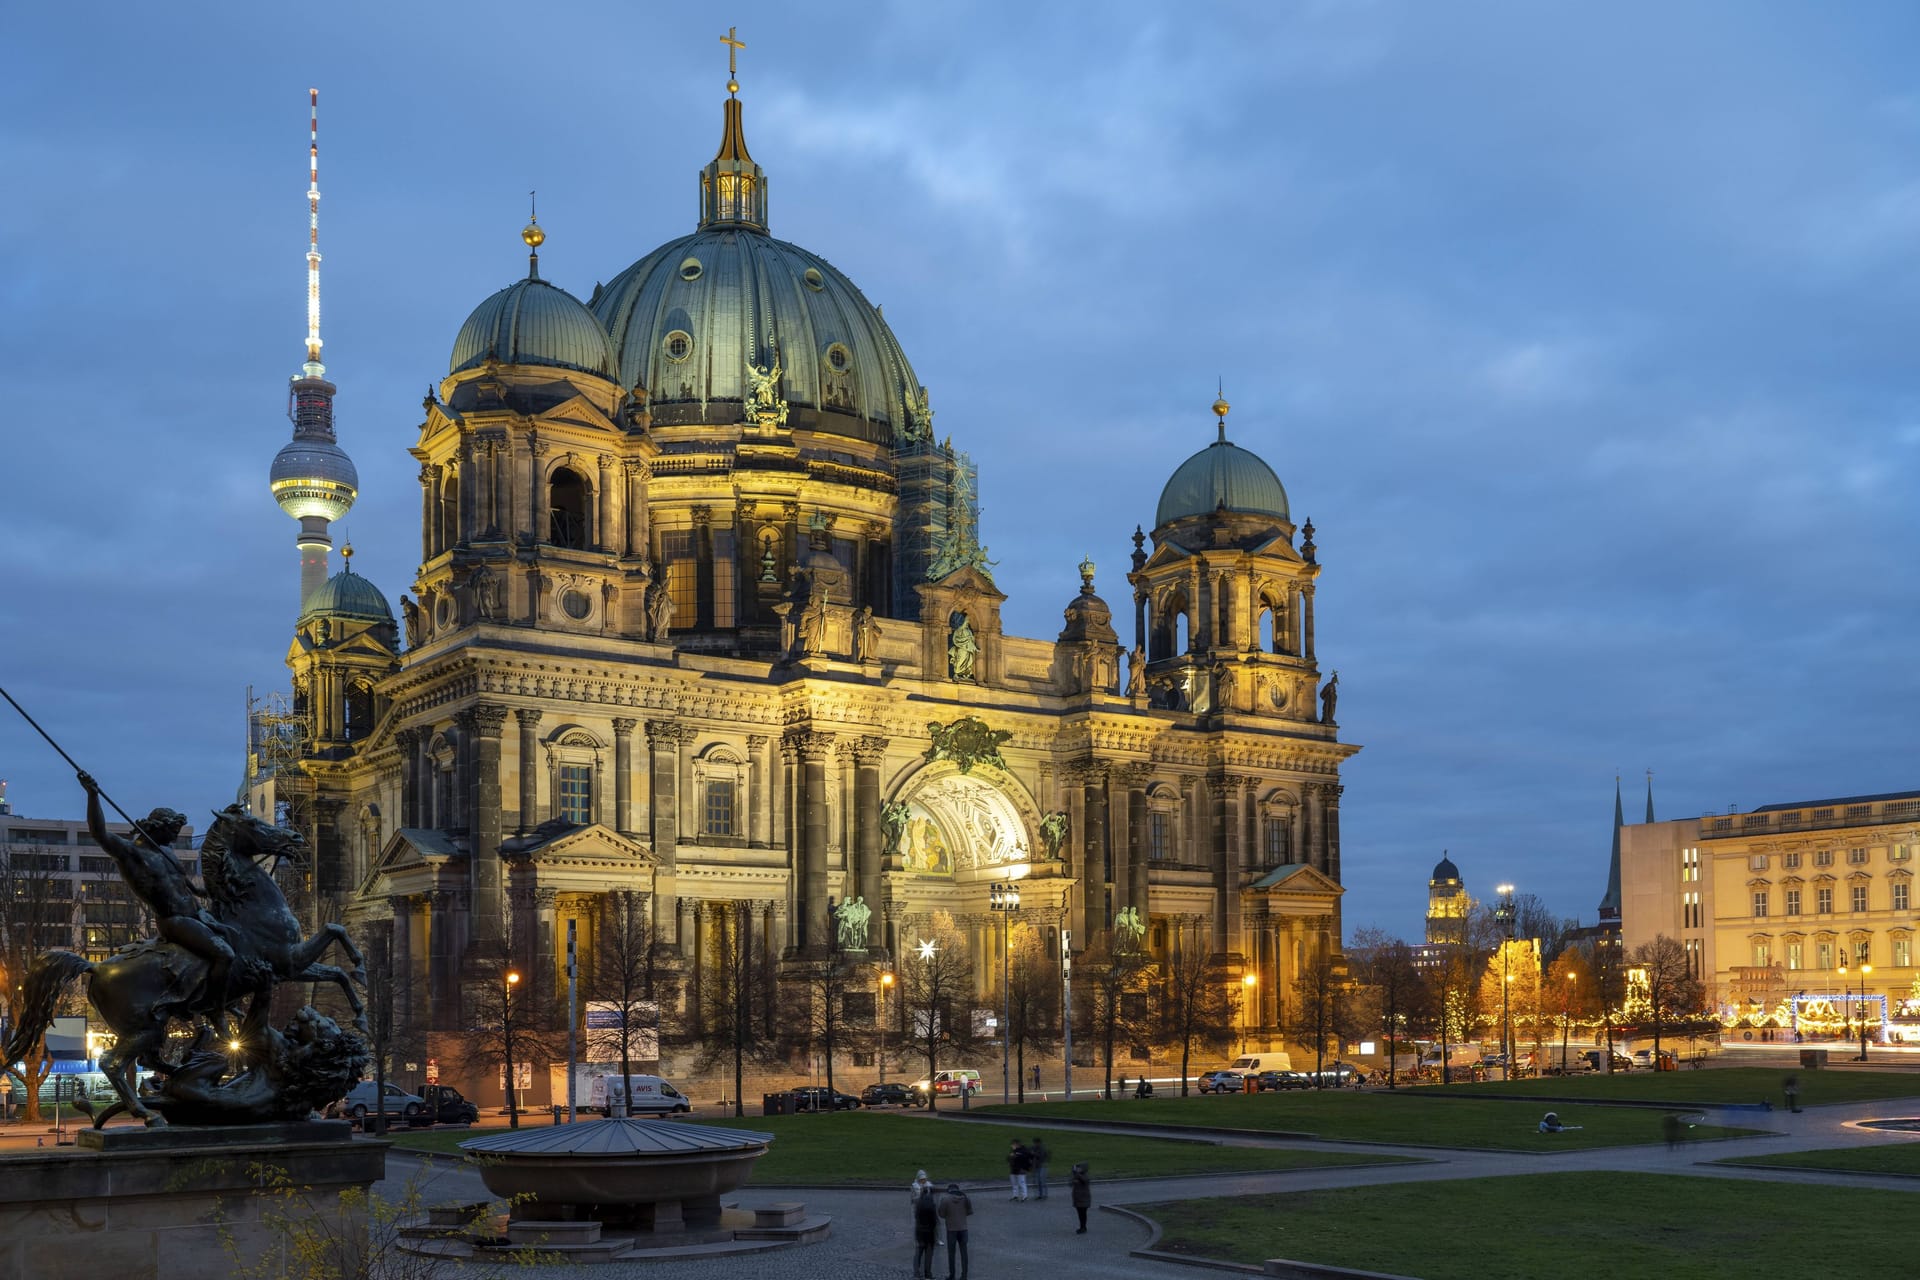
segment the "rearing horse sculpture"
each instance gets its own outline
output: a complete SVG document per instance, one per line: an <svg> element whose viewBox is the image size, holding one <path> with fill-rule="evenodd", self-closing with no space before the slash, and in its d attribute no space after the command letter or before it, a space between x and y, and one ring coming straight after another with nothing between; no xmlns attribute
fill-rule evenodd
<svg viewBox="0 0 1920 1280"><path fill-rule="evenodd" d="M241 1032L243 1056L263 1035L274 985L280 981L331 982L340 988L362 1033L368 1025L354 983L365 984L364 959L340 924L331 922L307 937L272 877L257 858L295 856L305 845L299 833L265 822L234 805L216 814L200 850L211 915L236 956L226 987L235 1003L250 997ZM179 1068L161 1054L171 1021L219 1020L226 1013L219 995L208 990L209 962L171 943L153 939L127 946L97 965L67 950L44 953L26 977L19 1019L5 1052L16 1061L50 1026L61 992L72 979L86 974L89 1000L118 1039L101 1057L101 1068L120 1101L94 1118L95 1128L124 1109L153 1127L165 1123L134 1090L128 1069L135 1063L164 1076ZM351 971L319 961L335 944L343 948L354 966ZM165 1109L165 1085L154 1100ZM238 1116L235 1121L274 1118Z"/></svg>

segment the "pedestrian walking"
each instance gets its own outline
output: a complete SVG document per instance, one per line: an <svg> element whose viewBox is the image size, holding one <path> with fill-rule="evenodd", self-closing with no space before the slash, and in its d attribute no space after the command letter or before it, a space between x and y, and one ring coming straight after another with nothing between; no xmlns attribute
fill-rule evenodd
<svg viewBox="0 0 1920 1280"><path fill-rule="evenodd" d="M1029 1151L1032 1164L1034 1195L1037 1200L1047 1199L1047 1166L1051 1153L1040 1136L1036 1136Z"/></svg>
<svg viewBox="0 0 1920 1280"><path fill-rule="evenodd" d="M1788 1108L1790 1112L1797 1113L1801 1111L1798 1101L1800 1085L1796 1074L1788 1074L1783 1081L1783 1091Z"/></svg>
<svg viewBox="0 0 1920 1280"><path fill-rule="evenodd" d="M915 1197L912 1206L912 1216L915 1248L912 1275L917 1280L932 1280L932 1262L937 1236L937 1227L940 1217L933 1192L930 1187Z"/></svg>
<svg viewBox="0 0 1920 1280"><path fill-rule="evenodd" d="M945 1225L947 1249L947 1280L966 1280L969 1268L968 1247L968 1219L971 1213L971 1201L955 1182L949 1182L946 1193L939 1198L939 1214ZM958 1249L959 1269L955 1271L955 1254Z"/></svg>
<svg viewBox="0 0 1920 1280"><path fill-rule="evenodd" d="M1091 1203L1090 1175L1086 1162L1078 1162L1071 1167L1071 1202L1079 1219L1076 1234L1083 1234L1087 1232L1087 1216Z"/></svg>
<svg viewBox="0 0 1920 1280"><path fill-rule="evenodd" d="M1008 1161L1012 1193L1010 1201L1025 1201L1028 1196L1028 1183L1027 1178L1032 1166L1032 1153L1017 1139L1011 1143Z"/></svg>

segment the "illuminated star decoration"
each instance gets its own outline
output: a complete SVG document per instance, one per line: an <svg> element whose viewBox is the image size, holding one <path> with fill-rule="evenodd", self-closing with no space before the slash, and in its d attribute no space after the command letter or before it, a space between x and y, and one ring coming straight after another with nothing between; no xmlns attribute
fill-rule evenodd
<svg viewBox="0 0 1920 1280"><path fill-rule="evenodd" d="M920 958L924 961L932 960L937 949L936 942L928 940L920 940L917 945Z"/></svg>

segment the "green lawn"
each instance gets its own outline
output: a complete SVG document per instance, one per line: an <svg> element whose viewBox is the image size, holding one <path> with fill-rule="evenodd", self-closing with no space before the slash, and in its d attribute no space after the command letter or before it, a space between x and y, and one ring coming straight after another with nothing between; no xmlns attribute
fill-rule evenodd
<svg viewBox="0 0 1920 1280"><path fill-rule="evenodd" d="M1790 1072L1781 1068L1733 1067L1665 1072L1634 1071L1500 1082L1420 1087L1422 1093L1470 1096L1490 1093L1523 1096L1628 1101L1659 1101L1697 1104L1770 1102L1776 1108L1784 1105L1782 1084L1787 1073L1798 1075L1802 1107L1920 1096L1920 1070L1811 1070Z"/></svg>
<svg viewBox="0 0 1920 1280"><path fill-rule="evenodd" d="M1393 1162L1399 1158L1364 1152L1323 1152L1224 1146L1202 1141L1163 1139L1046 1128L1010 1131L1006 1127L855 1111L835 1114L686 1122L738 1128L774 1134L768 1154L756 1164L751 1182L758 1185L813 1184L904 1187L922 1167L936 1180L993 1181L1006 1177L1006 1154L1012 1138L1042 1135L1053 1153L1050 1166L1055 1180L1063 1179L1072 1164L1085 1159L1098 1178L1116 1178L1275 1170ZM495 1130L429 1131L395 1136L396 1147L458 1155L458 1143Z"/></svg>
<svg viewBox="0 0 1920 1280"><path fill-rule="evenodd" d="M1553 1104L1563 1123L1581 1128L1551 1135L1538 1133L1538 1123L1547 1106L1532 1102L1447 1096L1431 1090L1415 1090L1400 1096L1358 1091L1295 1092L1177 1098L1027 1104L1023 1106L978 1108L989 1114L1156 1123L1171 1126L1214 1126L1273 1132L1296 1132L1336 1141L1365 1141L1453 1148L1545 1151L1664 1142L1661 1110ZM1749 1135L1762 1130L1698 1125L1689 1134L1694 1139Z"/></svg>
<svg viewBox="0 0 1920 1280"><path fill-rule="evenodd" d="M1913 1274L1909 1234L1894 1226L1911 1218L1913 1195L1901 1192L1648 1174L1569 1173L1286 1193L1129 1206L1163 1223L1162 1250L1256 1265L1269 1258L1286 1258L1435 1280L1524 1280L1595 1273L1610 1277L1658 1276L1663 1280L1745 1280L1763 1271L1840 1270L1850 1276ZM1845 1233L1843 1258L1831 1252L1836 1229ZM1886 1224L1883 1229L1851 1230L1843 1224Z"/></svg>
<svg viewBox="0 0 1920 1280"><path fill-rule="evenodd" d="M1874 1146L1791 1152L1721 1161L1726 1164L1755 1164L1865 1173L1920 1176L1920 1141L1907 1141Z"/></svg>

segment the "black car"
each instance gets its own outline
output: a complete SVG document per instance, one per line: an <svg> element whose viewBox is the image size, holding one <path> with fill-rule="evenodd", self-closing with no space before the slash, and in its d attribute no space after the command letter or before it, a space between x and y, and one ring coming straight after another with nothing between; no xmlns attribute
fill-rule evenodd
<svg viewBox="0 0 1920 1280"><path fill-rule="evenodd" d="M868 1107L885 1105L908 1106L920 1105L906 1085L894 1082L870 1084L863 1089L860 1095L861 1104Z"/></svg>
<svg viewBox="0 0 1920 1280"><path fill-rule="evenodd" d="M862 1104L861 1099L853 1095L819 1086L806 1086L793 1089L791 1095L794 1112L838 1111L859 1108Z"/></svg>
<svg viewBox="0 0 1920 1280"><path fill-rule="evenodd" d="M475 1123L478 1118L478 1107L462 1095L458 1089L444 1085L427 1085L422 1088L421 1096L426 1105L430 1123L444 1124Z"/></svg>
<svg viewBox="0 0 1920 1280"><path fill-rule="evenodd" d="M1314 1081L1305 1073L1288 1070L1270 1070L1259 1073L1256 1079L1257 1088L1262 1092L1280 1090L1311 1089Z"/></svg>

